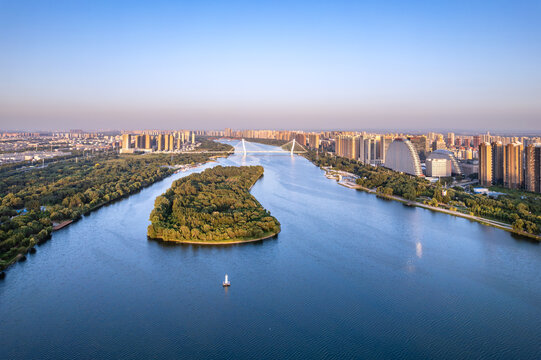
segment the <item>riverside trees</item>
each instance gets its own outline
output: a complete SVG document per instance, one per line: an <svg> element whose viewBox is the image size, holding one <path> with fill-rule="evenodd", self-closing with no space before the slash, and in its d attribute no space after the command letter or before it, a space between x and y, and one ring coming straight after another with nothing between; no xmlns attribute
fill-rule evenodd
<svg viewBox="0 0 541 360"><path fill-rule="evenodd" d="M280 231L280 223L250 194L249 189L263 174L263 167L258 166L225 167L217 166L198 174L193 174L175 181L170 189L164 194L158 197L155 202L155 207L150 216L151 224L148 228L148 237L157 238L167 241L192 241L203 242L238 241L254 239L275 234Z"/></svg>
<svg viewBox="0 0 541 360"><path fill-rule="evenodd" d="M497 188L498 191L505 192L505 195L497 199L489 198L485 195L471 194L460 187L448 188L443 196L443 189L440 182L431 185L426 179L401 173L382 167L376 167L369 165L365 165L355 160L323 154L318 154L314 151L310 151L304 155L309 160L319 166L331 166L337 169L353 173L358 176L357 184L367 188L379 188L381 193L386 193L396 195L415 202L420 197L428 198L431 205L437 206L442 204L466 213L511 224L516 230L536 234L541 231L541 199L540 195L519 191L509 191L505 189Z"/></svg>
<svg viewBox="0 0 541 360"><path fill-rule="evenodd" d="M169 165L201 163L210 160L210 155L202 153L196 154L163 154L129 155L105 154L86 159L71 159L52 163L44 168L35 168L31 170L23 170L15 168L3 168L0 172L0 270L6 267L20 254L24 254L30 248L48 238L51 234L53 222L77 219L83 215L106 204L138 191L147 186L172 174L174 170ZM203 140L199 150L226 151L232 150L231 146Z"/></svg>

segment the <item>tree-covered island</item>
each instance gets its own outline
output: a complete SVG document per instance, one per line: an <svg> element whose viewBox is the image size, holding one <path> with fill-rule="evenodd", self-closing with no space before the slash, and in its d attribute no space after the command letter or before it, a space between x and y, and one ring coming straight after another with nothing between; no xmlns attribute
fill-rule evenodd
<svg viewBox="0 0 541 360"><path fill-rule="evenodd" d="M155 207L150 216L151 224L148 228L148 237L167 241L204 243L215 244L240 242L266 238L273 236L280 232L280 224L248 191L263 174L263 167L258 166L225 167L217 166L197 174L193 174L175 181L170 189L155 200Z"/></svg>

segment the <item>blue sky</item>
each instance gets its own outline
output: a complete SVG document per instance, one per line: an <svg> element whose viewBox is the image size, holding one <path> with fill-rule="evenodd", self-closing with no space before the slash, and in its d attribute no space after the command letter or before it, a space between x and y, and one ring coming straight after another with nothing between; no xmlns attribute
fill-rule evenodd
<svg viewBox="0 0 541 360"><path fill-rule="evenodd" d="M250 128L361 129L374 128L407 129L541 130L541 1L264 1L50 1L0 0L0 129L115 128Z"/></svg>

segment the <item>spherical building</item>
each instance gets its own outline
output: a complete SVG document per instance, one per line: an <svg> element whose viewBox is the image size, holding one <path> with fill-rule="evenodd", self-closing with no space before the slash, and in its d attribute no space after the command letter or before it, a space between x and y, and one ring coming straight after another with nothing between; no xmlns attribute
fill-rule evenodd
<svg viewBox="0 0 541 360"><path fill-rule="evenodd" d="M409 140L401 138L397 138L390 144L386 154L385 167L397 171L406 173L411 175L420 176L423 174L419 157L413 145Z"/></svg>
<svg viewBox="0 0 541 360"><path fill-rule="evenodd" d="M448 150L443 149L439 149L432 152L427 158L427 160L432 159L442 159L449 160L451 163L451 171L452 175L456 176L457 175L461 175L462 173L460 166L456 158L452 152Z"/></svg>

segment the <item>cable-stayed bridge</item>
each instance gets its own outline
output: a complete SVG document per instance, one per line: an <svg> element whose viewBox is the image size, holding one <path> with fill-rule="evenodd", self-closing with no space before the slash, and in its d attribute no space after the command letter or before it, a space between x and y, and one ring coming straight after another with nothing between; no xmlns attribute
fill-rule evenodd
<svg viewBox="0 0 541 360"><path fill-rule="evenodd" d="M236 145L235 147L241 144L242 146L242 152L244 156L249 155L266 154L275 153L273 154L289 155L300 154L308 152L303 146L297 143L295 139L281 146L281 150L246 150L245 140L241 139ZM229 153L234 153L235 149L229 151L203 150L199 151L195 150L187 151L177 151L174 153L188 153L192 154L197 153L217 153L217 154L226 152ZM289 150L289 145L291 147Z"/></svg>
<svg viewBox="0 0 541 360"><path fill-rule="evenodd" d="M247 151L244 138L241 140L244 157L248 154L262 154L271 153L288 154L292 155L296 154L305 153L308 151L299 144L297 144L295 139L281 146L282 150L248 150ZM291 146L290 150L285 150L290 146Z"/></svg>

